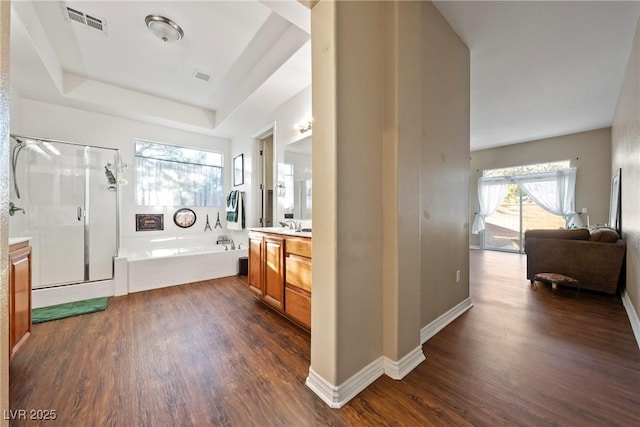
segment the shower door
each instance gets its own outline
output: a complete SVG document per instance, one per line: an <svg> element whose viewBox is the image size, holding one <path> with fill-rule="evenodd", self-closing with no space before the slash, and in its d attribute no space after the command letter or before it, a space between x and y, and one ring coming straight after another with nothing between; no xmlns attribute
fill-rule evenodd
<svg viewBox="0 0 640 427"><path fill-rule="evenodd" d="M109 279L113 278L113 258L117 253L117 187L115 183L116 171L113 165L118 164L117 150L43 140L26 139L27 143L22 158L18 158L15 175L20 187L21 198L16 200L13 194L11 200L25 208L23 235L32 236L33 258L33 289ZM111 180L106 171L112 172Z"/></svg>

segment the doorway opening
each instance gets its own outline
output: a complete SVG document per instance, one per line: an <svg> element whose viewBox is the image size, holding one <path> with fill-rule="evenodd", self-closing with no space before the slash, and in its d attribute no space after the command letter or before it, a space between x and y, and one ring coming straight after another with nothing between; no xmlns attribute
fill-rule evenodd
<svg viewBox="0 0 640 427"><path fill-rule="evenodd" d="M259 183L258 187L260 195L260 204L259 221L260 227L273 227L274 211L274 144L273 129L270 129L267 133L259 137L258 141L259 163L260 167L259 176Z"/></svg>

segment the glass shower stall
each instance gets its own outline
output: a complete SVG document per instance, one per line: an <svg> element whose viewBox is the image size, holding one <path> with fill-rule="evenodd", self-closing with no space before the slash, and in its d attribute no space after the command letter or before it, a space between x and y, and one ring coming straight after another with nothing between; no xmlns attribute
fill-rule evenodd
<svg viewBox="0 0 640 427"><path fill-rule="evenodd" d="M118 151L114 149L11 135L11 182L9 234L13 237L31 237L32 255L32 288L36 289L112 279L114 274L113 261L118 251L118 170L121 164Z"/></svg>

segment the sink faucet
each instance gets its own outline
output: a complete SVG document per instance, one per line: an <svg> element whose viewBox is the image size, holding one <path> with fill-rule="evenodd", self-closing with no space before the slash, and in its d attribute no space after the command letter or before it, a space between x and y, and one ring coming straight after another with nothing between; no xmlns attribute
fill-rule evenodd
<svg viewBox="0 0 640 427"><path fill-rule="evenodd" d="M235 250L236 248L235 244L232 238L231 241L231 250Z"/></svg>
<svg viewBox="0 0 640 427"><path fill-rule="evenodd" d="M297 222L294 220L289 220L288 223L288 227L292 230L296 230L296 231L300 228L301 224L301 222Z"/></svg>

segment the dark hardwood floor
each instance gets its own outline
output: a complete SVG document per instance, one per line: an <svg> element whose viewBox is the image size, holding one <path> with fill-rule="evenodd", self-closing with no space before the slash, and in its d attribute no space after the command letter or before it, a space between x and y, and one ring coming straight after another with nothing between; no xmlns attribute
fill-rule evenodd
<svg viewBox="0 0 640 427"><path fill-rule="evenodd" d="M10 402L12 410L43 410L55 410L55 421L12 420L10 425L85 426L273 426L372 425L499 426L640 426L640 353L619 297L560 289L553 291L544 284L532 289L525 277L525 257L516 254L471 251L471 296L474 307L422 346L428 359L400 382L384 376L340 410L328 409L304 384L309 364L309 334L254 300L241 278L227 278L111 298L107 311L34 325L32 337L10 365Z"/></svg>

